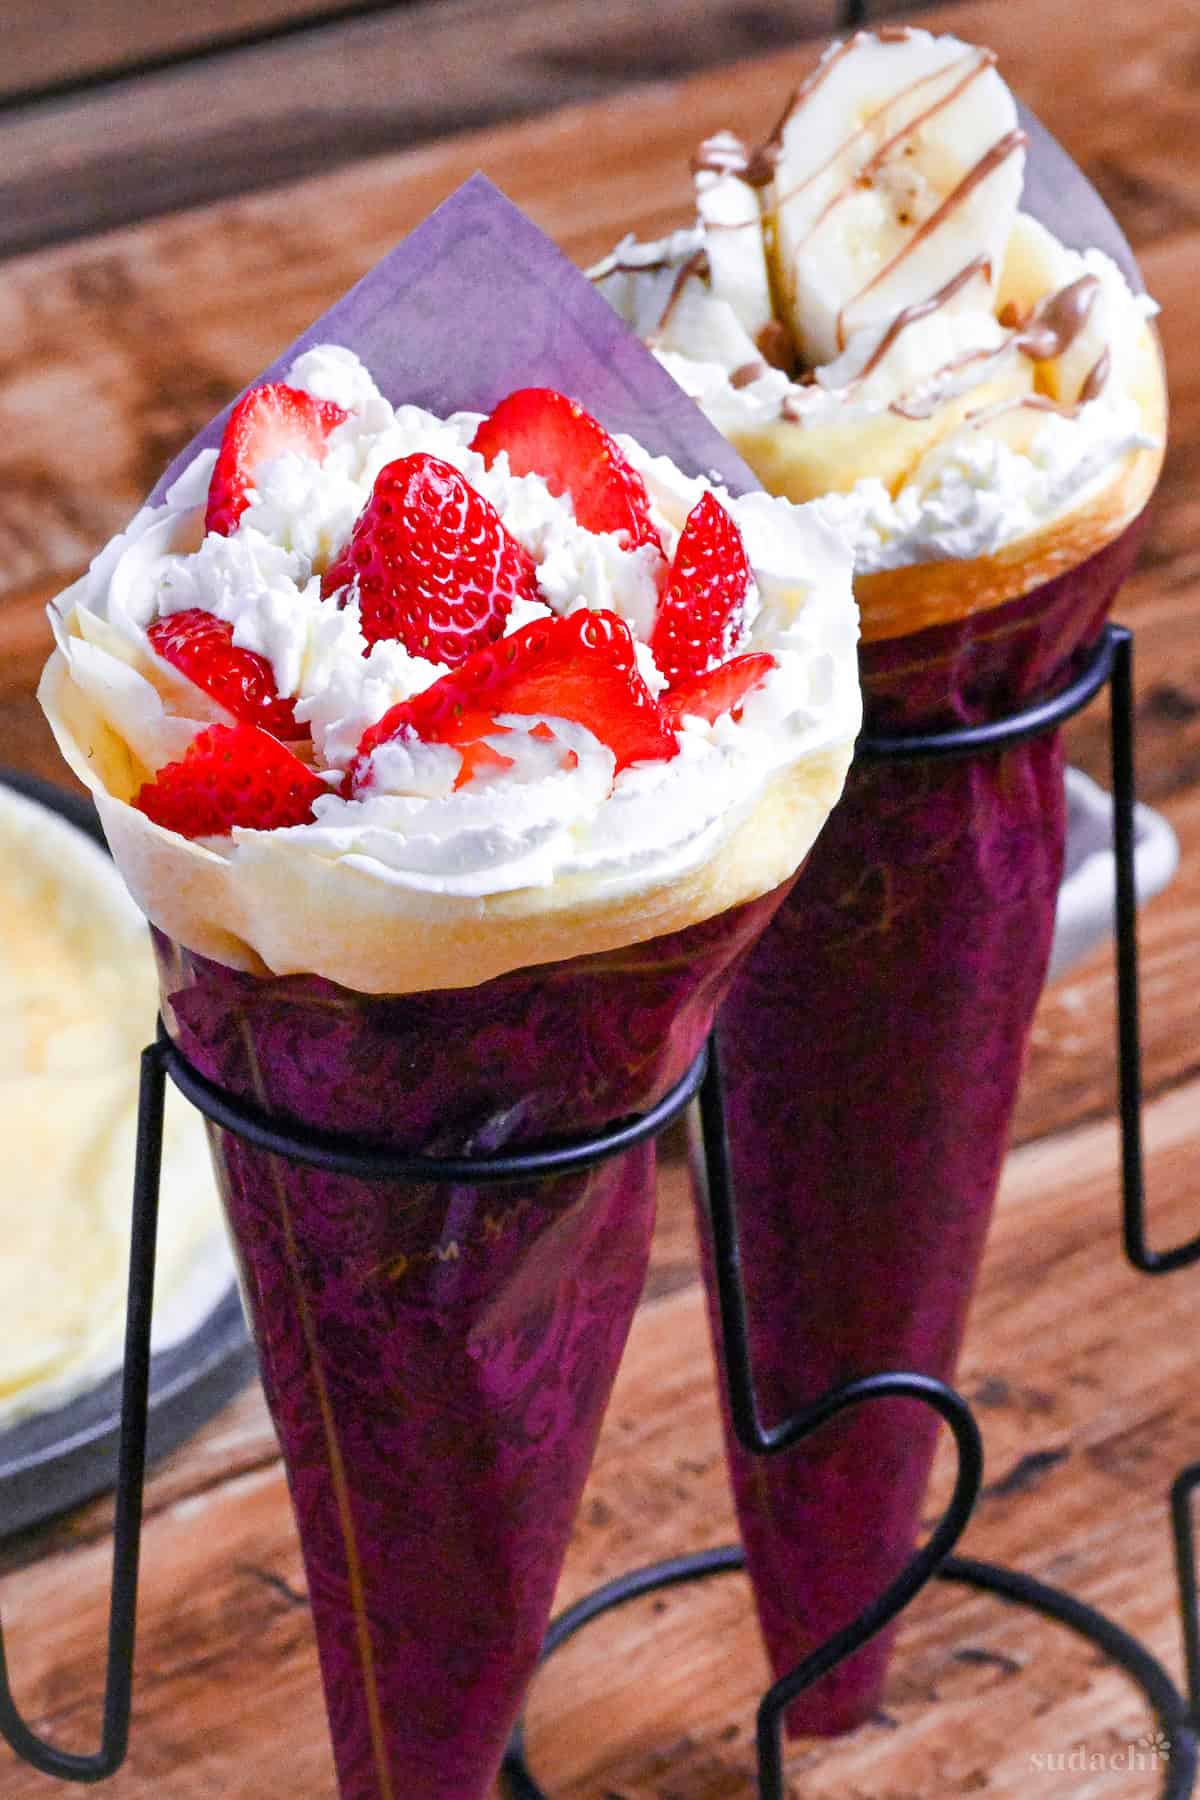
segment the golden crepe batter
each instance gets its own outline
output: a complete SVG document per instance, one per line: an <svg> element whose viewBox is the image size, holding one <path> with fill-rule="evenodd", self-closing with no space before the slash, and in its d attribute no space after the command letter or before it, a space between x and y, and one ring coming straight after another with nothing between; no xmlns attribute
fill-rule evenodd
<svg viewBox="0 0 1200 1800"><path fill-rule="evenodd" d="M107 857L77 830L34 803L0 787L0 992L0 1140L4 1145L4 1178L0 1185L0 1425L62 1403L119 1365L123 1333L140 1051L152 1035L157 1003L156 979L145 927ZM227 1284L229 1275L202 1124L177 1096L167 1111L156 1305L156 1347L176 1340L195 1324Z"/></svg>

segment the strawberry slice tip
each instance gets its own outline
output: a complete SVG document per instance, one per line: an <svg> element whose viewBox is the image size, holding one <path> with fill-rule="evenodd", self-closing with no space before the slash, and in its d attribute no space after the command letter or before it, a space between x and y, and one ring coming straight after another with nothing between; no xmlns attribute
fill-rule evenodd
<svg viewBox="0 0 1200 1800"><path fill-rule="evenodd" d="M404 733L463 749L494 731L499 714L536 714L579 722L614 752L615 774L637 761L671 758L679 750L676 734L638 671L633 638L626 623L612 612L580 610L566 617L537 620L479 652L418 695L394 707L363 735L350 771L349 791L356 794L370 786L370 757L380 745Z"/></svg>
<svg viewBox="0 0 1200 1800"><path fill-rule="evenodd" d="M673 725L678 726L685 716L697 717L712 723L726 713L731 713L735 721L740 717L741 704L752 690L759 685L776 665L775 657L767 653L751 653L734 658L704 674L685 678L662 697L663 710Z"/></svg>
<svg viewBox="0 0 1200 1800"><path fill-rule="evenodd" d="M688 515L677 545L666 590L658 612L651 641L653 656L671 687L682 678L701 674L730 653L743 622L745 601L753 578L740 533L732 518L711 493L706 493Z"/></svg>
<svg viewBox="0 0 1200 1800"><path fill-rule="evenodd" d="M411 654L455 667L485 645L500 638L515 600L538 600L534 560L505 527L494 507L452 465L420 452L388 463L377 477L371 497L356 522L350 538L322 577L322 592L328 597L356 579L362 629L369 646L383 639L398 639Z"/></svg>
<svg viewBox="0 0 1200 1800"><path fill-rule="evenodd" d="M132 803L152 821L187 838L226 835L236 826L263 831L302 824L311 820L313 801L329 790L316 774L274 737L253 725L213 726L198 734L181 760L163 766L153 781L143 785Z"/></svg>
<svg viewBox="0 0 1200 1800"><path fill-rule="evenodd" d="M344 408L284 384L270 383L249 390L235 405L227 422L218 457L210 481L205 522L206 532L232 535L249 502L256 469L266 461L290 451L323 461L330 433L350 416Z"/></svg>
<svg viewBox="0 0 1200 1800"><path fill-rule="evenodd" d="M525 388L508 395L478 427L472 445L490 467L500 451L506 451L513 475L540 474L554 496L571 495L576 521L590 531L625 533L628 549L648 543L661 549L660 539L650 517L650 504L644 481L607 431L576 402L550 388Z"/></svg>
<svg viewBox="0 0 1200 1800"><path fill-rule="evenodd" d="M295 720L294 702L279 695L270 661L260 654L233 644L233 625L197 608L188 608L161 618L151 623L146 634L155 652L240 721L258 726L277 737L294 740L310 738L310 727Z"/></svg>

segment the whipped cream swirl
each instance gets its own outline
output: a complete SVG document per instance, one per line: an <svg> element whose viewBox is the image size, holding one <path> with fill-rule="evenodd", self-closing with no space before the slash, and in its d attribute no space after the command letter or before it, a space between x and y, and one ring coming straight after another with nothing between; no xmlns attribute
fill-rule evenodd
<svg viewBox="0 0 1200 1800"><path fill-rule="evenodd" d="M603 894L619 894L697 866L748 813L774 774L804 758L853 741L860 719L850 555L820 510L714 490L742 531L755 582L735 652L769 651L776 664L734 718L684 720L678 756L614 771L613 753L580 723L551 716L500 715L495 743L508 764L454 786L462 765L457 749L406 739L378 747L362 797L347 800L337 789L367 727L447 673L394 641L365 642L353 589L322 597L321 573L349 535L382 467L398 458L424 451L452 465L489 501L536 565L537 599L515 606L505 629L584 608L611 610L630 624L643 677L654 692L665 685L650 650L663 564L652 546L629 549L617 534L589 532L538 475L513 476L503 453L488 467L470 447L480 416L462 413L443 421L413 406L391 406L350 351L325 345L300 356L287 382L348 410L321 462L289 451L257 467L250 502L231 535L204 534L203 510L215 453L199 453L159 506L143 508L51 614L70 675L148 775L180 756L204 725L228 720L221 708L154 654L146 633L156 618L197 607L233 625L233 642L268 658L277 687L311 731L314 765L330 782L310 824L265 833L235 828L230 837L198 841L212 857L253 860L265 843L339 863L420 896L487 897L574 879ZM689 511L709 486L623 439L620 446L646 481L655 525L669 559Z"/></svg>

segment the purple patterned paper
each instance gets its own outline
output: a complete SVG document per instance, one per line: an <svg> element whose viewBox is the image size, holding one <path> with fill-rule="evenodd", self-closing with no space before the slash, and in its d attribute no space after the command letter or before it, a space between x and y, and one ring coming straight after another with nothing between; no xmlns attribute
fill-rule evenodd
<svg viewBox="0 0 1200 1800"><path fill-rule="evenodd" d="M420 405L442 416L461 410L486 412L513 390L528 385L556 387L582 402L611 432L629 433L651 453L666 455L689 474L708 473L738 494L759 485L746 464L556 245L480 173L461 186L254 381L282 380L298 354L316 344L334 343L355 351L390 401ZM229 407L205 427L158 481L150 500L158 502L199 449L219 444Z"/></svg>
<svg viewBox="0 0 1200 1800"><path fill-rule="evenodd" d="M1062 864L1065 817L1061 738L1054 732L996 754L947 762L857 763L790 899L745 962L719 1020L755 1376L766 1419L773 1422L849 1379L901 1367L952 1380L993 1203L1030 1024L1045 975ZM774 1671L784 1674L882 1591L913 1550L937 1431L935 1416L911 1401L886 1401L843 1416L780 1459L748 1458L727 1430L728 1454L751 1581ZM1058 687L1097 632L1140 545L1141 521L1086 563L1019 600L958 624L862 647L868 729L974 723L1004 714ZM892 1638L887 1632L802 1695L788 1714L792 1733L832 1734L862 1724L879 1706Z"/></svg>
<svg viewBox="0 0 1200 1800"><path fill-rule="evenodd" d="M582 1175L485 1187L366 1182L290 1164L213 1127L213 1161L239 1255L269 1403L282 1446L305 1559L342 1800L484 1800L539 1652L575 1512L645 1271L654 1211L654 1148L649 1143ZM462 1155L579 1133L649 1107L682 1077L702 1045L735 965L779 905L784 890L655 942L509 974L473 989L402 996L361 996L316 977L255 978L195 955L155 932L165 1022L184 1055L211 1080L282 1118L406 1150Z"/></svg>

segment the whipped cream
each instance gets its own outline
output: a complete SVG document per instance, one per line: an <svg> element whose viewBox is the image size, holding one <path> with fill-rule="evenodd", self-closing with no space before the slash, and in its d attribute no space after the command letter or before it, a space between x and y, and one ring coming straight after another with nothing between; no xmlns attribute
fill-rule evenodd
<svg viewBox="0 0 1200 1800"><path fill-rule="evenodd" d="M1145 429L1135 394L1147 353L1146 321L1158 310L1101 251L1070 251L1018 208L1024 152L1014 104L989 55L956 39L901 27L832 44L766 145L752 154L731 132L706 139L695 159L698 224L654 244L627 238L590 273L595 284L711 420L770 480L794 462L806 468L804 493L843 489L822 503L825 516L853 535L860 574L922 561L986 556L1086 504L1132 454L1160 447ZM1080 303L1059 308L1057 334L1041 322L1066 294ZM866 472L878 457L884 481Z"/></svg>
<svg viewBox="0 0 1200 1800"><path fill-rule="evenodd" d="M684 720L678 756L614 772L613 753L584 727L568 719L501 714L492 743L509 764L454 786L462 764L457 749L407 740L378 747L360 799L336 792L366 728L447 672L390 640L366 646L353 587L322 598L321 573L348 537L382 467L397 458L424 451L454 466L490 503L535 563L538 598L514 608L506 629L585 608L612 610L629 624L651 690L664 686L650 649L663 565L653 546L630 549L615 534L593 533L576 522L569 497L555 497L540 476L513 476L502 453L489 469L470 447L480 416L464 413L443 421L413 406L391 406L350 351L324 346L301 355L286 380L349 410L320 462L289 452L258 467L251 499L232 535L203 534L203 508L215 453L199 453L158 507L144 508L51 614L71 678L146 771L178 758L202 726L226 715L153 653L146 634L156 618L196 606L232 624L234 642L269 659L278 688L311 730L315 766L330 780L309 824L267 833L236 829L229 838L200 840L204 854L249 863L271 845L337 863L421 896L485 897L585 877L591 891L619 894L697 866L750 811L774 774L805 757L854 741L860 718L850 557L836 530L817 510L713 489L741 529L755 580L735 653L770 651L777 664L745 703L738 720ZM647 481L654 521L669 559L691 508L709 486L622 439L622 448Z"/></svg>
<svg viewBox="0 0 1200 1800"><path fill-rule="evenodd" d="M810 503L854 544L856 573L865 574L935 560L968 560L993 553L1067 516L1108 481L1113 471L1131 452L1156 446L1141 428L1139 408L1129 395L1093 401L1072 418L1050 415L1039 425L1027 450L1015 450L983 428L965 424L940 445L921 478L905 484L894 497L877 478L861 478L847 494L830 494Z"/></svg>

